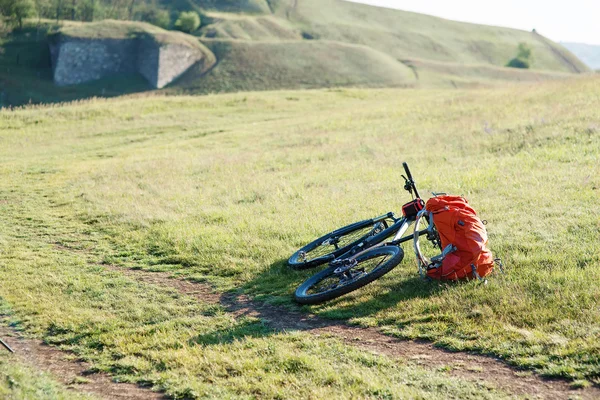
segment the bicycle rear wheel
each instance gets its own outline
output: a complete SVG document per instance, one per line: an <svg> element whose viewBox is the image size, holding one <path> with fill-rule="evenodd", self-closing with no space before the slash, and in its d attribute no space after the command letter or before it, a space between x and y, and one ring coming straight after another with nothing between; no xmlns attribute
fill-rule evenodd
<svg viewBox="0 0 600 400"><path fill-rule="evenodd" d="M398 246L382 246L367 251L357 257L341 260L340 265L334 265L312 276L299 286L295 293L295 300L301 304L318 304L341 296L362 287L384 275L395 267L402 261L405 252Z"/></svg>
<svg viewBox="0 0 600 400"><path fill-rule="evenodd" d="M349 250L356 244L367 237L379 233L388 227L388 223L384 220L376 222L372 220L366 220L357 222L336 230L321 237L303 247L294 253L288 260L288 264L292 269L301 270L312 268L331 261Z"/></svg>

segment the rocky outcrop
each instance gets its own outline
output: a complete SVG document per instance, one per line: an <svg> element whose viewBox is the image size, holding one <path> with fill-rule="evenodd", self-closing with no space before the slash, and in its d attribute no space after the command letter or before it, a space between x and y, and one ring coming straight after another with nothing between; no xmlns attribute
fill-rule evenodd
<svg viewBox="0 0 600 400"><path fill-rule="evenodd" d="M51 43L50 50L53 62L54 82L58 85L62 86L82 83L99 79L103 77L119 73L132 73L137 71L136 62L138 45L136 40L102 39L91 40L87 39L69 39Z"/></svg>
<svg viewBox="0 0 600 400"><path fill-rule="evenodd" d="M96 38L75 38L58 34L50 40L50 51L55 84L62 86L78 84L95 80L108 76L123 73L139 73L146 78L151 85L156 88L163 88L189 69L194 64L202 60L206 63L214 63L214 56L206 49L191 46L186 43L161 43L149 35L133 38L114 39Z"/></svg>
<svg viewBox="0 0 600 400"><path fill-rule="evenodd" d="M138 70L154 87L161 88L167 85L186 71L193 65L203 58L203 53L186 45L178 44L165 44L157 47L155 43L144 42L140 44L136 65Z"/></svg>

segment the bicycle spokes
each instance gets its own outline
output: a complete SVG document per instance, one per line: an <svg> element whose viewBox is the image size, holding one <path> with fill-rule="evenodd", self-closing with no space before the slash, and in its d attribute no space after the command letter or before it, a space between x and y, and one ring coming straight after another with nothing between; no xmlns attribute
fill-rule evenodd
<svg viewBox="0 0 600 400"><path fill-rule="evenodd" d="M419 274L423 277L425 277L427 272L441 252L441 240L433 222L433 216L425 209L418 213L415 223L413 243L416 257Z"/></svg>

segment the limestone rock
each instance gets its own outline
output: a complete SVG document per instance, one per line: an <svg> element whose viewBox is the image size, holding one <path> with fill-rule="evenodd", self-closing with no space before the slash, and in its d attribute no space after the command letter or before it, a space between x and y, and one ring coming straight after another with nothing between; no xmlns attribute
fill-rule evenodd
<svg viewBox="0 0 600 400"><path fill-rule="evenodd" d="M62 86L82 83L121 73L132 73L139 72L154 88L163 88L188 70L191 66L201 60L207 69L215 63L214 55L207 49L198 43L194 45L195 38L177 41L171 40L160 40L150 34L144 33L121 38L83 37L74 37L60 33L52 37L49 44L55 84ZM172 33L160 34L163 38ZM184 35L178 32L171 35Z"/></svg>

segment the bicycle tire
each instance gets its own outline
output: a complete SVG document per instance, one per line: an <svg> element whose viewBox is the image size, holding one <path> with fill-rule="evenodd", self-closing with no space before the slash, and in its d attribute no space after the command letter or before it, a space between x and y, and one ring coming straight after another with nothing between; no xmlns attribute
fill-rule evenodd
<svg viewBox="0 0 600 400"><path fill-rule="evenodd" d="M401 262L404 256L404 252L400 247L394 246L382 246L371 249L360 255L356 259L357 265L351 269L360 270L359 265L378 256L390 256L381 262L370 272L361 274L356 278L350 280L340 286L333 286L323 291L311 294L308 292L318 284L330 277L333 281L341 279L334 272L337 268L332 266L314 275L308 279L298 287L294 295L296 302L307 305L312 304L318 304L341 296L358 289L379 278L393 269Z"/></svg>
<svg viewBox="0 0 600 400"><path fill-rule="evenodd" d="M313 241L296 251L288 260L288 266L296 270L303 270L316 267L332 260L350 250L356 244L365 238L371 233L375 223L373 220L363 220L338 229L327 234ZM350 241L341 247L336 248L335 245L318 254L318 256L308 260L302 256L310 253L321 247L328 240L332 238L340 239L344 237L350 238Z"/></svg>

